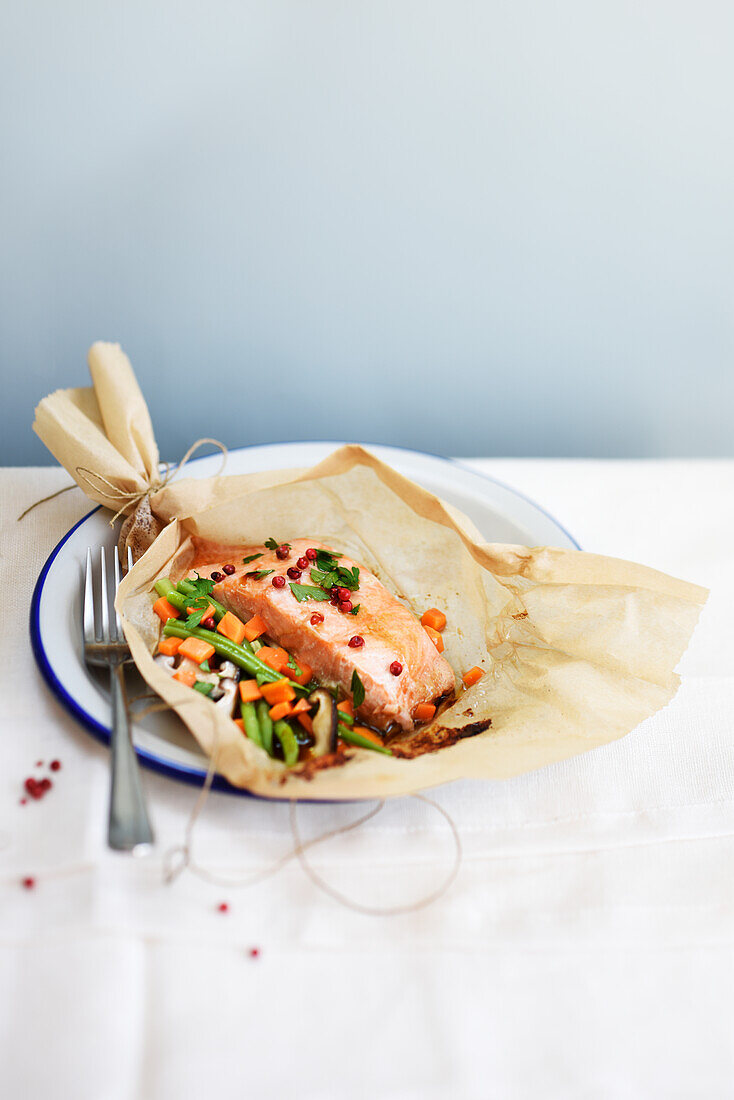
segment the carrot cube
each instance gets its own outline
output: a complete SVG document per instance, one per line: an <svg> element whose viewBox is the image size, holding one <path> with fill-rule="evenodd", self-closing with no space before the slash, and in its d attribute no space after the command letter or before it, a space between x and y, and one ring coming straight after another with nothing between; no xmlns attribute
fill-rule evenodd
<svg viewBox="0 0 734 1100"><path fill-rule="evenodd" d="M292 701L295 697L295 691L287 679L285 678L269 684L263 684L260 690L264 699L272 706L278 703Z"/></svg>
<svg viewBox="0 0 734 1100"><path fill-rule="evenodd" d="M432 640L439 653L443 652L444 648L444 643L441 634L435 629L429 626L424 625L424 629Z"/></svg>
<svg viewBox="0 0 734 1100"><path fill-rule="evenodd" d="M168 656L172 656L176 654L180 647L182 642L182 639L174 637L164 637L160 639L158 646L158 652L163 655Z"/></svg>
<svg viewBox="0 0 734 1100"><path fill-rule="evenodd" d="M244 723L242 719L238 719L234 719L235 724L239 727L240 731L244 734Z"/></svg>
<svg viewBox="0 0 734 1100"><path fill-rule="evenodd" d="M189 637L184 640L179 648L179 654L188 658L198 664L202 663L214 655L215 651L214 646L207 642L197 638Z"/></svg>
<svg viewBox="0 0 734 1100"><path fill-rule="evenodd" d="M352 701L345 699L338 703L338 710L342 711L345 714L350 717L354 717L354 709Z"/></svg>
<svg viewBox="0 0 734 1100"><path fill-rule="evenodd" d="M288 678L304 687L310 681L313 671L311 667L302 661L297 661L301 670L300 674L287 665L283 668L283 672Z"/></svg>
<svg viewBox="0 0 734 1100"><path fill-rule="evenodd" d="M479 681L484 676L484 670L478 666L474 666L462 675L462 681L467 688L470 687Z"/></svg>
<svg viewBox="0 0 734 1100"><path fill-rule="evenodd" d="M269 715L274 722L284 718L290 714L292 710L291 702L284 701L273 705L269 710Z"/></svg>
<svg viewBox="0 0 734 1100"><path fill-rule="evenodd" d="M251 680L240 681L239 686L240 697L242 702L254 702L263 697L259 686L256 679L249 679Z"/></svg>
<svg viewBox="0 0 734 1100"><path fill-rule="evenodd" d="M181 613L176 608L171 605L165 597L161 597L154 602L153 611L164 623L170 618L177 619Z"/></svg>
<svg viewBox="0 0 734 1100"><path fill-rule="evenodd" d="M187 667L179 669L172 678L188 687L192 687L196 680L196 674L194 670Z"/></svg>
<svg viewBox="0 0 734 1100"><path fill-rule="evenodd" d="M430 703L421 703L416 706L413 712L413 717L416 722L426 722L431 720L434 716L436 712L436 706Z"/></svg>
<svg viewBox="0 0 734 1100"><path fill-rule="evenodd" d="M442 632L446 625L446 615L437 608L430 608L425 612L421 618L421 622L424 627L431 627L433 630Z"/></svg>
<svg viewBox="0 0 734 1100"><path fill-rule="evenodd" d="M263 634L267 633L267 626L263 619L256 613L244 626L244 637L250 642L254 641Z"/></svg>
<svg viewBox="0 0 734 1100"><path fill-rule="evenodd" d="M230 612L226 612L217 625L217 632L234 642L235 644L240 645L245 637L245 626L239 618Z"/></svg>
<svg viewBox="0 0 734 1100"><path fill-rule="evenodd" d="M313 724L311 716L304 712L297 715L297 720L310 735L313 735Z"/></svg>
<svg viewBox="0 0 734 1100"><path fill-rule="evenodd" d="M292 714L295 716L310 711L311 705L307 699L301 698L293 705Z"/></svg>
<svg viewBox="0 0 734 1100"><path fill-rule="evenodd" d="M263 646L259 651L257 655L262 661L275 671L282 672L288 661L288 655L286 651L279 647L271 647Z"/></svg>
<svg viewBox="0 0 734 1100"><path fill-rule="evenodd" d="M213 604L209 603L207 607L203 612L201 621L215 614L215 609ZM190 606L192 607L187 607L188 614L192 614L203 610L199 607Z"/></svg>

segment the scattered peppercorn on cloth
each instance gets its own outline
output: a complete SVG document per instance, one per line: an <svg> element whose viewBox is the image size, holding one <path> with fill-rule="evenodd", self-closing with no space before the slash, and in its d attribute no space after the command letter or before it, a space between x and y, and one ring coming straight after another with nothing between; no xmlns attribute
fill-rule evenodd
<svg viewBox="0 0 734 1100"><path fill-rule="evenodd" d="M120 588L118 604L134 660L148 685L175 710L221 773L234 785L267 796L322 800L402 795L458 778L506 778L547 765L618 739L669 702L680 683L674 670L688 643L707 594L704 589L632 563L577 551L484 543L468 519L358 446L345 446L311 470L172 481L159 478L150 417L128 361L117 346L97 344L89 352L95 391L58 391L39 405L35 429L90 496L109 507L137 517L142 506L153 521L141 520L139 549L149 543ZM165 575L177 581L190 567L193 536L231 546L312 538L362 563L417 614L434 605L446 614L445 654L457 677L457 699L419 732L398 736L392 757L352 747L336 767L289 769L243 736L237 725L204 697L170 678L153 660L161 624L153 612L154 582ZM461 674L475 665L485 670L481 681L463 690Z"/></svg>

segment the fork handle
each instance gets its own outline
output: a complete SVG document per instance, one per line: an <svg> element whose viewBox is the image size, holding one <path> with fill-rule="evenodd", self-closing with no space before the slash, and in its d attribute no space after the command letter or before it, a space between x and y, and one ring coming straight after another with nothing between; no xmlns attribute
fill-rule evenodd
<svg viewBox="0 0 734 1100"><path fill-rule="evenodd" d="M140 781L140 772L131 736L125 688L123 663L117 663L111 667L112 732L111 753L112 760L108 831L108 843L111 848L124 851L131 851L153 844L153 835L146 809Z"/></svg>

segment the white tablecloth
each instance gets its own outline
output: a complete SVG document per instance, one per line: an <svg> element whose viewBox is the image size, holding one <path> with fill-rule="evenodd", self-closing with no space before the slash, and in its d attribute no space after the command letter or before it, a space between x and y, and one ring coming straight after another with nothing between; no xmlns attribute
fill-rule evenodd
<svg viewBox="0 0 734 1100"><path fill-rule="evenodd" d="M89 504L76 489L14 521L24 506L67 482L59 469L16 469L0 474L2 531L2 800L0 804L0 1095L9 1100L149 1100L383 1097L398 1100L460 1098L727 1097L734 1095L734 725L733 611L734 462L609 462L490 460L471 463L541 501L590 550L634 559L710 587L712 593L682 667L682 689L669 707L616 744L509 782L455 782L435 794L458 824L465 850L459 877L444 899L417 913L387 919L357 915L318 892L294 863L258 887L225 890L186 874L169 887L162 883L162 852L180 840L196 790L149 772L144 775L159 843L153 856L140 862L105 850L107 752L67 715L47 690L32 661L27 626L30 593L45 556ZM432 885L449 864L452 848L442 818L414 800L399 800L361 831L332 842L312 859L321 874L356 897L398 902ZM215 793L197 832L197 856L211 866L263 868L291 845L287 808ZM23 779L56 757L63 763L46 798L20 806ZM303 807L300 818L306 834L349 819L354 807ZM20 886L27 874L37 879L31 891Z"/></svg>

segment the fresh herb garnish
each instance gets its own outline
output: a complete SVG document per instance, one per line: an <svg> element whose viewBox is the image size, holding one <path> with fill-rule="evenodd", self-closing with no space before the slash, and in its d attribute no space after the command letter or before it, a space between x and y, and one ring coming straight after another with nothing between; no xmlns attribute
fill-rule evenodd
<svg viewBox="0 0 734 1100"><path fill-rule="evenodd" d="M341 555L336 555L329 551L318 549L317 551L316 564L318 568L326 572L330 571L338 567L338 557Z"/></svg>
<svg viewBox="0 0 734 1100"><path fill-rule="evenodd" d="M353 698L354 707L357 708L361 706L365 698L365 690L362 682L356 669L353 672L350 685Z"/></svg>
<svg viewBox="0 0 734 1100"><path fill-rule="evenodd" d="M357 605L353 606L352 610L348 614L355 615L356 615L360 609L361 605L357 604Z"/></svg>
<svg viewBox="0 0 734 1100"><path fill-rule="evenodd" d="M294 671L298 677L299 676L302 675L302 670L299 666L295 661L292 655L290 655L287 663L287 667Z"/></svg>
<svg viewBox="0 0 734 1100"><path fill-rule="evenodd" d="M329 593L322 588L313 586L296 583L290 583L289 587L296 599L300 602L304 602L310 599L318 601L324 601L329 599Z"/></svg>
<svg viewBox="0 0 734 1100"><path fill-rule="evenodd" d="M259 570L251 571L245 574L245 578L252 578L258 580L274 572L273 568L266 570Z"/></svg>
<svg viewBox="0 0 734 1100"><path fill-rule="evenodd" d="M194 689L198 691L204 695L209 695L213 690L214 684L203 681L198 680L193 684Z"/></svg>
<svg viewBox="0 0 734 1100"><path fill-rule="evenodd" d="M206 613L211 605L208 596L205 595L194 598L189 603L187 599L187 609L194 608L189 613L183 625L188 629L193 629L199 626Z"/></svg>
<svg viewBox="0 0 734 1100"><path fill-rule="evenodd" d="M211 668L208 660L203 661L199 667L201 671L210 672Z"/></svg>
<svg viewBox="0 0 734 1100"><path fill-rule="evenodd" d="M280 545L285 545L289 550L292 544L286 543L278 543L275 539L271 537L264 544L267 549L273 550L277 550Z"/></svg>
<svg viewBox="0 0 734 1100"><path fill-rule="evenodd" d="M317 584L327 589L335 586L347 588L351 591L356 591L359 587L359 569L356 565L350 569L336 565L328 570L314 568L310 570L310 578Z"/></svg>
<svg viewBox="0 0 734 1100"><path fill-rule="evenodd" d="M243 559L243 564L248 564L257 559L263 556L262 553L257 553L244 558Z"/></svg>
<svg viewBox="0 0 734 1100"><path fill-rule="evenodd" d="M188 586L193 587L194 592L190 592L193 599L198 599L205 596L209 596L213 592L214 582L209 578L203 578L197 572L196 580L189 579Z"/></svg>

